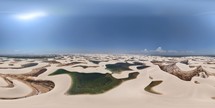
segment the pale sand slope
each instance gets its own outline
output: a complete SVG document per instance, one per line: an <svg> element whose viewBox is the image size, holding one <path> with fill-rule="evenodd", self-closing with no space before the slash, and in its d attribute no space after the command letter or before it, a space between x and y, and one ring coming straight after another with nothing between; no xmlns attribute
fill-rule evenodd
<svg viewBox="0 0 215 108"><path fill-rule="evenodd" d="M0 97L10 98L17 97L22 97L27 95L31 93L31 88L30 88L26 85L19 81L15 80L13 80L15 87L11 88L0 88L0 94L1 92Z"/></svg>
<svg viewBox="0 0 215 108"><path fill-rule="evenodd" d="M145 59L150 60L148 61L142 61L147 65L152 67L147 68L143 70L138 70L134 67L129 67L135 71L130 71L122 72L122 74L114 74L113 76L117 78L122 78L127 77L129 73L136 71L140 73L136 79L128 81L123 83L119 86L103 94L93 95L72 95L68 96L64 94L69 88L71 84L71 78L67 75L49 76L47 75L51 73L60 68L62 68L71 71L85 72L86 73L92 72L111 73L111 72L105 69L105 64L114 63L119 62L116 60L112 60L108 62L103 62L99 64L100 68L90 68L85 69L78 67L72 68L72 66L61 67L57 67L52 64L51 67L47 67L48 71L37 78L40 79L52 80L55 84L55 88L51 91L47 93L36 96L30 97L24 99L14 100L0 100L0 106L7 108L20 108L18 107L27 108L193 108L214 108L215 104L215 100L211 99L211 97L215 97L215 86L214 88L215 77L210 77L205 79L197 77L193 78L192 81L183 81L178 78L163 71L157 66L149 62L154 59L159 60L166 60L166 58L156 57L146 57L138 56L135 58L141 59ZM158 95L147 92L143 89L152 81L156 81L160 80L164 81L159 85L153 88L156 91L162 93L162 95ZM193 70L186 65L180 64L176 64L183 70ZM23 86L23 91L28 92L28 88L25 87L17 82L17 86ZM205 61L195 61L196 64L204 64L204 67L208 65L203 63ZM131 58L130 56L124 55L125 59ZM89 66L96 65L89 62L87 62ZM16 94L17 91L11 91L10 90L11 94ZM27 70L22 70L28 73L31 69ZM200 82L200 84L195 84L194 81ZM64 62L63 59L59 61ZM124 60L118 60L122 62ZM18 73L22 73L19 70ZM0 81L4 84L4 81ZM7 96L11 96L9 93ZM210 71L215 71L213 69ZM1 69L0 71L2 73L3 73ZM148 78L151 77L152 79ZM193 61L190 62L193 63Z"/></svg>

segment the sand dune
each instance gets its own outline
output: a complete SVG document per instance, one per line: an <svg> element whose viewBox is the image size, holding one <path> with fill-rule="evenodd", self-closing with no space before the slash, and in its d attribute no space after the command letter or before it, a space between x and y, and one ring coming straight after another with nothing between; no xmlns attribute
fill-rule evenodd
<svg viewBox="0 0 215 108"><path fill-rule="evenodd" d="M150 108L189 108L193 107L198 108L213 108L215 105L215 75L214 77L215 69L211 67L215 67L215 59L211 57L184 57L178 58L151 56L129 55L104 55L98 54L96 55L90 54L83 55L61 56L53 58L49 58L45 60L41 59L27 59L15 62L14 58L2 59L0 67L18 67L27 63L39 63L35 66L18 69L8 68L9 69L0 68L0 106L10 108L18 107L27 108L45 108L49 107L54 108L69 108L73 107L78 108L111 108L109 107L118 108L141 108L145 107ZM54 76L48 76L59 69L64 69L70 72L76 72L89 74L94 73L101 73L102 77L106 78L105 74L111 75L113 79L122 79L124 80L136 72L139 74L131 80L124 82L117 86L115 86L109 90L101 92L98 94L67 94L68 90L72 88L75 83L73 78L65 74ZM93 82L86 85L78 85L78 90L83 90L82 87L89 87L84 90L92 89L95 83ZM114 66L114 70L120 70L120 72L113 72L113 69L107 69L107 64L116 64L119 63L124 63L124 66L120 65ZM97 84L97 88L100 88L102 82ZM15 64L10 66L11 62ZM143 66L141 69L137 69L141 66ZM147 69L143 67L147 65Z"/></svg>

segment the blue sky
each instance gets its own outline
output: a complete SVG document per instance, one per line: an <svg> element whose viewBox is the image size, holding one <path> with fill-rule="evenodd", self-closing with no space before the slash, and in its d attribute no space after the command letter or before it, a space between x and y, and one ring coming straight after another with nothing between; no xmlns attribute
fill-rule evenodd
<svg viewBox="0 0 215 108"><path fill-rule="evenodd" d="M200 54L215 54L215 46L214 42L215 38L215 1L209 0L59 0L0 0L0 53L52 53L56 52L61 53L88 51L92 52L117 51L130 51L149 53L168 53L185 54L189 53ZM19 16L25 17L37 13L44 13L44 16L38 15L34 18L24 19L20 19Z"/></svg>

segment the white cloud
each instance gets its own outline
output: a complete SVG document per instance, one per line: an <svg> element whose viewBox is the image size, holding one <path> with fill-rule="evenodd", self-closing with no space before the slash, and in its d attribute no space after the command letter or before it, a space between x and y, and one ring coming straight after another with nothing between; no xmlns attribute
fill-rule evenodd
<svg viewBox="0 0 215 108"><path fill-rule="evenodd" d="M162 53L167 52L161 48L163 47L159 47L154 51L157 52Z"/></svg>
<svg viewBox="0 0 215 108"><path fill-rule="evenodd" d="M178 54L181 55L179 54L184 55L188 54L186 55L192 54L195 52L193 51L185 51L171 50L164 50L161 46L159 47L154 50L143 49L145 50L141 51L146 54L165 54L176 55Z"/></svg>
<svg viewBox="0 0 215 108"><path fill-rule="evenodd" d="M158 47L155 51L161 51L162 49L162 47Z"/></svg>
<svg viewBox="0 0 215 108"><path fill-rule="evenodd" d="M150 52L146 49L145 48L143 52L147 52L145 53Z"/></svg>

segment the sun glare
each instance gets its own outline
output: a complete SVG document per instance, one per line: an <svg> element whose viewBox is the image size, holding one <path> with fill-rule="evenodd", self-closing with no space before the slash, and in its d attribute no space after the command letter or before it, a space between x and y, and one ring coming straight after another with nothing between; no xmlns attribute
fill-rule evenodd
<svg viewBox="0 0 215 108"><path fill-rule="evenodd" d="M42 17L46 16L48 15L44 12L33 12L31 13L19 14L15 16L17 19L24 20L30 20Z"/></svg>

